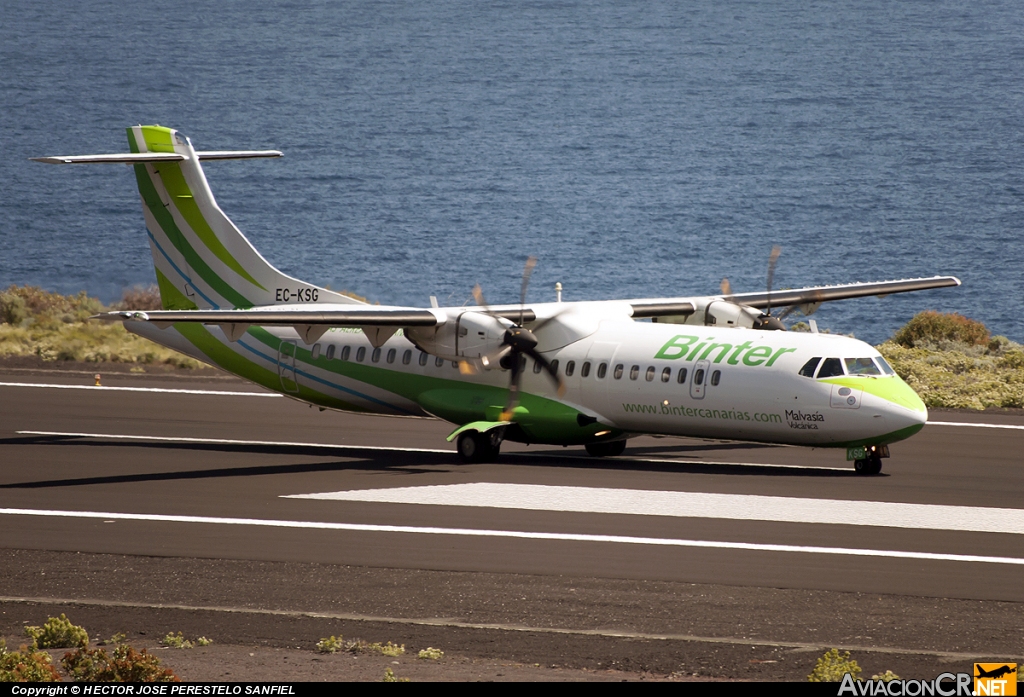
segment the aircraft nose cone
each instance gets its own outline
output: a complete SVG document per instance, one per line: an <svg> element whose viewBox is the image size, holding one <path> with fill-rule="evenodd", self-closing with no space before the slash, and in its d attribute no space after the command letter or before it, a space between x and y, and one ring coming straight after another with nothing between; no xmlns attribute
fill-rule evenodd
<svg viewBox="0 0 1024 697"><path fill-rule="evenodd" d="M884 396L887 406L885 410L885 418L887 429L898 434L897 439L907 438L921 430L927 422L928 412L924 403L912 388L898 377L894 377L891 385Z"/></svg>

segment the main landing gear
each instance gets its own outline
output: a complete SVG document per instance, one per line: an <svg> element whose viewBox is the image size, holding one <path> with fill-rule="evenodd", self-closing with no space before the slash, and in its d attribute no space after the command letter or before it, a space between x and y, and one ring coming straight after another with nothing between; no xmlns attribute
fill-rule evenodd
<svg viewBox="0 0 1024 697"><path fill-rule="evenodd" d="M588 454L595 457L608 457L621 455L624 451L626 447L626 439L614 441L594 443L586 444L585 449Z"/></svg>
<svg viewBox="0 0 1024 697"><path fill-rule="evenodd" d="M503 439L503 428L496 428L483 433L476 431L465 431L458 436L457 443L457 450L459 458L463 463L474 463L491 462L497 459L500 452L500 446Z"/></svg>

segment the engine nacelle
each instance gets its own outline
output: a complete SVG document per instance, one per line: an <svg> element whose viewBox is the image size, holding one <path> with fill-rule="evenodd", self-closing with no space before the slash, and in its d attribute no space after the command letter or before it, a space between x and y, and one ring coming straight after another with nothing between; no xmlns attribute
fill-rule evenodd
<svg viewBox="0 0 1024 697"><path fill-rule="evenodd" d="M690 315L674 317L658 317L657 322L662 323L716 326L728 328L759 328L762 312L754 308L723 300L711 299L703 303L697 303L696 311Z"/></svg>
<svg viewBox="0 0 1024 697"><path fill-rule="evenodd" d="M502 348L506 330L515 325L509 320L473 311L467 311L458 315L454 320L450 319L442 325L434 327L410 327L405 330L405 336L420 349L425 352L443 359L455 361L480 358L481 356L493 354Z"/></svg>

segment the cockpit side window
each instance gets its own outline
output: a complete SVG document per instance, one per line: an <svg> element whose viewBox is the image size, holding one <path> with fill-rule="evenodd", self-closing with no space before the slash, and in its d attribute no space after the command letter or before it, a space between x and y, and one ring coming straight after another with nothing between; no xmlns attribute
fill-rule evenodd
<svg viewBox="0 0 1024 697"><path fill-rule="evenodd" d="M813 357L805 363L803 367L800 369L799 374L806 377L813 378L816 369L822 357Z"/></svg>
<svg viewBox="0 0 1024 697"><path fill-rule="evenodd" d="M895 372L882 356L876 356L874 360L876 361L886 375L894 375Z"/></svg>
<svg viewBox="0 0 1024 697"><path fill-rule="evenodd" d="M882 375L878 368L874 363L871 358L846 358L844 360L848 374L853 375Z"/></svg>
<svg viewBox="0 0 1024 697"><path fill-rule="evenodd" d="M817 375L818 379L823 378L841 376L845 375L842 362L839 358L834 358L830 357L825 359L822 363Z"/></svg>

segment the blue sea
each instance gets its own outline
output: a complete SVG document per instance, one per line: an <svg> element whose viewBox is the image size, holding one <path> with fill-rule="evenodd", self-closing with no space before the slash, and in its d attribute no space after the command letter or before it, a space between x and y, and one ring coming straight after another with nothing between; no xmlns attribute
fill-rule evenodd
<svg viewBox="0 0 1024 697"><path fill-rule="evenodd" d="M878 343L922 309L954 311L985 322L993 332L1024 342L1024 12L1015 0L865 2L624 2L608 0L544 2L165 2L3 0L0 15L0 286L29 283L62 292L85 290L111 302L129 285L153 283L154 275L132 171L122 165L53 167L27 161L32 156L126 151L125 126L156 123L181 129L199 149L282 149L281 160L208 163L206 173L220 205L269 260L287 273L388 304L462 304L479 282L491 303L515 302L526 256L539 257L528 300L550 301L560 280L566 300L695 295L717 292L724 276L738 292L764 289L770 248L781 246L775 288L948 274L962 278L962 288L827 304L814 316L820 326Z"/></svg>

